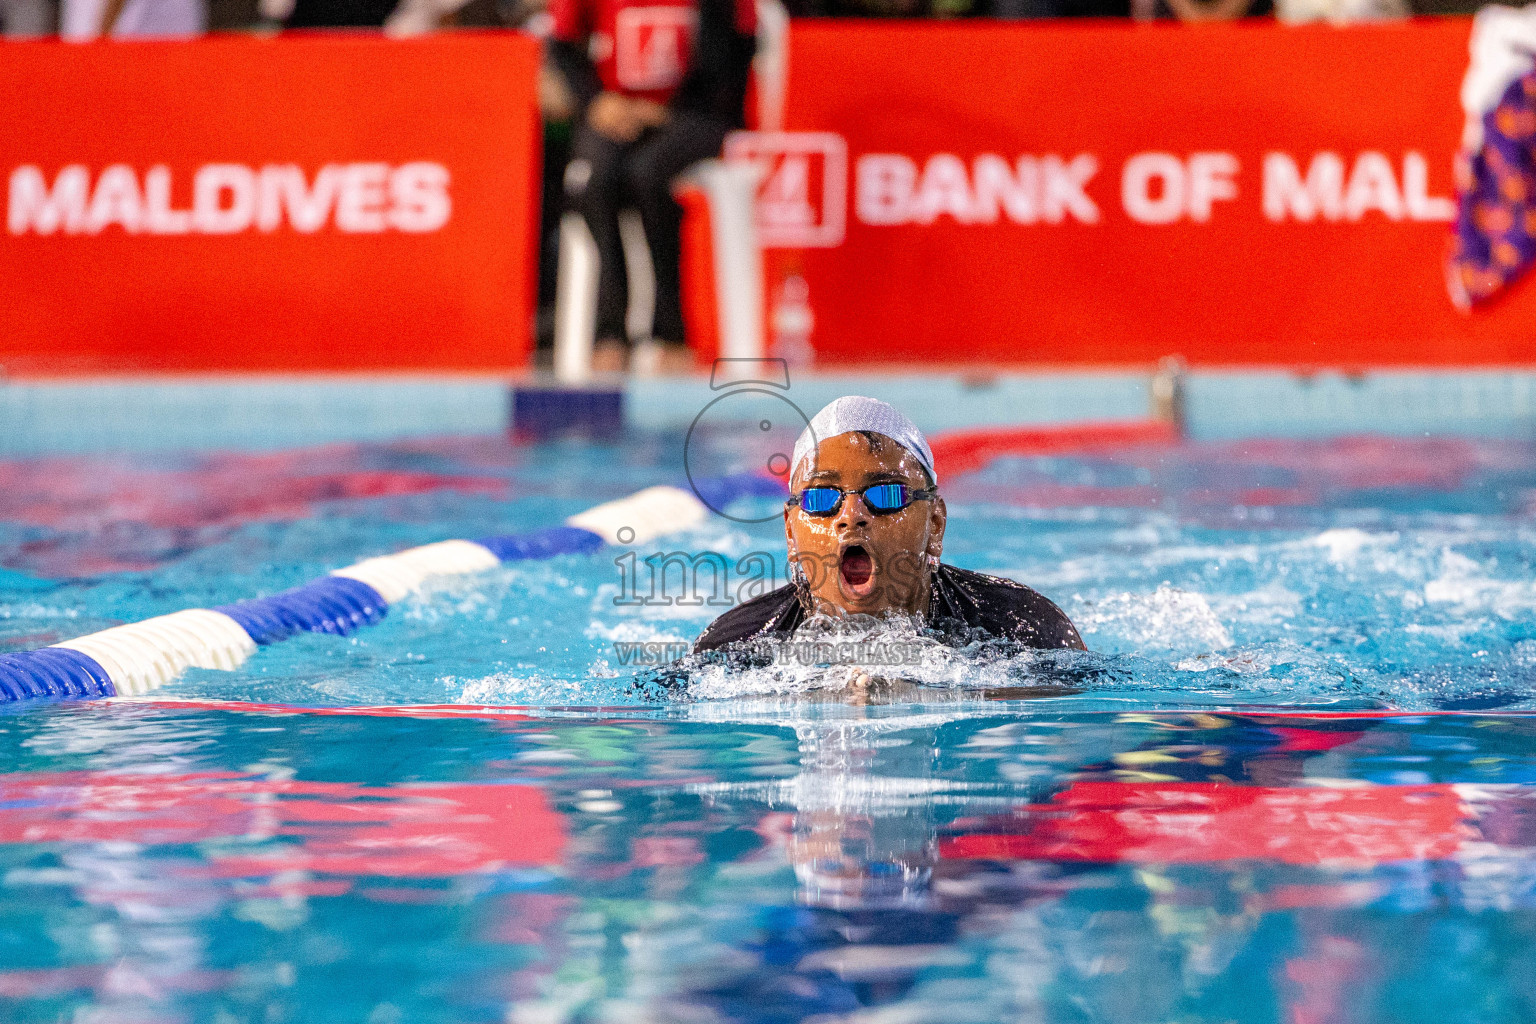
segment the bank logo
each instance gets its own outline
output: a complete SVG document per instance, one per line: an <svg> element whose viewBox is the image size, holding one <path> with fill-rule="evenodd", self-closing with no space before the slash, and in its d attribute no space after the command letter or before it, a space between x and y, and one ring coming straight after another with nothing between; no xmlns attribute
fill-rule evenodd
<svg viewBox="0 0 1536 1024"><path fill-rule="evenodd" d="M756 213L757 228L761 245L769 248L827 248L841 245L845 236L847 208L847 146L841 135L825 132L736 132L727 138L724 154L727 161L754 164L760 171Z"/></svg>
<svg viewBox="0 0 1536 1024"><path fill-rule="evenodd" d="M682 81L697 19L696 12L690 7L649 6L625 8L617 13L615 22L616 74L621 85L631 90L655 90L672 88Z"/></svg>

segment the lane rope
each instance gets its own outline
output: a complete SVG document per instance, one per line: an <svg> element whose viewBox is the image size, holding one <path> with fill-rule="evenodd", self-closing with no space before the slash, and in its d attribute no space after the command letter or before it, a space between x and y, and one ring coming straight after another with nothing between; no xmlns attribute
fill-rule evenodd
<svg viewBox="0 0 1536 1024"><path fill-rule="evenodd" d="M172 681L190 667L231 670L243 664L257 649L308 631L344 636L384 619L390 606L406 598L431 577L471 574L508 562L594 552L608 545L632 546L700 524L709 510L694 493L679 487L656 486L568 517L563 526L475 540L446 540L363 560L290 590L209 609L189 609L107 629L36 650L0 654L0 701L87 699L144 694ZM699 482L714 508L744 497L783 496L781 481L752 473Z"/></svg>
<svg viewBox="0 0 1536 1024"><path fill-rule="evenodd" d="M747 473L691 481L692 490L659 485L571 516L561 526L476 540L447 540L367 559L281 593L207 609L190 609L108 629L37 650L0 654L0 704L31 699L61 700L143 694L169 683L189 667L231 670L238 667L258 649L305 631L343 636L382 620L390 607L418 589L429 577L476 573L506 562L598 551L606 545L632 546L698 525L713 510L745 497L782 497L787 483L783 478ZM1000 457L1052 455L1131 445L1176 443L1178 429L1159 420L1008 428L988 427L936 435L930 440L937 460L948 473L973 471Z"/></svg>

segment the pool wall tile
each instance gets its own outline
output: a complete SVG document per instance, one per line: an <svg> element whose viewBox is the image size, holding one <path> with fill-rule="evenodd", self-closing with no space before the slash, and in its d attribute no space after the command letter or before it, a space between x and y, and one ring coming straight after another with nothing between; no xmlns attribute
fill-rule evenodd
<svg viewBox="0 0 1536 1024"><path fill-rule="evenodd" d="M510 428L510 379L446 377L220 377L19 381L0 379L0 457L186 450L263 450L342 442L384 441L415 437L498 433ZM1522 370L1390 371L1357 374L1262 371L1199 371L1186 377L1187 431L1193 438L1310 437L1360 433L1536 436L1536 372ZM785 396L808 416L841 394L866 394L906 409L922 429L933 432L977 426L1129 421L1145 418L1151 406L1150 370L1021 373L942 370L871 373L792 371ZM703 408L726 392L700 373L692 377L636 379L626 382L625 415L631 429L683 432Z"/></svg>

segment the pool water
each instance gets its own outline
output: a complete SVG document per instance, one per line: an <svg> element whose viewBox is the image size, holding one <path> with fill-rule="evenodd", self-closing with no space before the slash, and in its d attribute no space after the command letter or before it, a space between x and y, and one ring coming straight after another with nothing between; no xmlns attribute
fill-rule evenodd
<svg viewBox="0 0 1536 1024"><path fill-rule="evenodd" d="M888 702L847 701L836 666L699 672L690 686L662 694L624 644L691 641L718 607L621 599L647 555L717 551L735 568L763 552L783 579L782 532L767 498L642 548L527 562L430 584L353 638L310 634L261 650L238 672L197 671L142 700L0 709L0 1020L21 1022L930 1021L1528 1021L1536 1012L1536 717L1536 445L1487 438L1352 438L1195 443L1002 461L942 483L951 510L945 560L1028 582L1061 605L1081 629L1090 653L987 655L929 649ZM611 445L473 437L270 452L53 458L0 463L0 650L25 649L156 614L270 593L367 556L429 541L535 529L647 485L684 479L681 436L654 432ZM719 462L743 450L727 431L707 440Z"/></svg>

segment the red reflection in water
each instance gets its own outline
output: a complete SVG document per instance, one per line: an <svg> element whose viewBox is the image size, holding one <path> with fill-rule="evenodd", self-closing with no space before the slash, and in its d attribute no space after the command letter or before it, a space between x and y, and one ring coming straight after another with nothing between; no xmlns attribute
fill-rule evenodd
<svg viewBox="0 0 1536 1024"><path fill-rule="evenodd" d="M564 818L547 804L542 791L535 786L452 783L371 787L350 783L271 780L234 773L153 776L99 771L0 775L0 843L92 842L118 840L147 844L180 844L232 837L274 841L272 850L214 858L209 871L223 877L255 876L297 870L335 874L437 877L508 867L557 863L565 843Z"/></svg>
<svg viewBox="0 0 1536 1024"><path fill-rule="evenodd" d="M1137 484L1065 483L1026 472L1023 478L963 483L961 495L973 499L1043 508L1087 506L1133 508L1158 506L1171 499L1180 509L1246 507L1292 507L1318 505L1334 495L1377 490L1450 492L1463 487L1474 472L1529 469L1529 454L1513 444L1452 438L1401 438L1366 435L1311 441L1288 439L1250 440L1228 443L1178 443L1151 434L1137 438L1134 424L1121 443L1089 437L1076 444L1059 443L1045 431L1038 445L1024 432L1021 443L1010 446L1008 430L992 438L986 431L967 432L960 465L966 470L981 469L994 457L1084 456L1121 469L1140 469L1145 479ZM933 439L937 458L943 438ZM1263 480L1278 475L1283 481Z"/></svg>
<svg viewBox="0 0 1536 1024"><path fill-rule="evenodd" d="M1285 977L1295 987L1296 995L1287 1008L1291 1024L1340 1024L1355 1017L1350 1012L1351 994L1372 970L1373 960L1370 949L1351 939L1326 934L1319 936L1308 936L1308 955L1293 958L1285 964Z"/></svg>
<svg viewBox="0 0 1536 1024"><path fill-rule="evenodd" d="M444 718L476 718L503 721L533 721L533 716L526 714L520 706L485 706L458 704L383 705L371 706L313 707L240 701L200 699L113 698L109 700L88 702L96 706L122 706L127 705L176 710L211 710L280 716L321 716L405 717L429 719ZM595 712L608 709L596 706Z"/></svg>
<svg viewBox="0 0 1536 1024"><path fill-rule="evenodd" d="M182 468L155 468L127 458L75 457L0 462L0 520L46 526L62 535L25 542L7 555L8 564L47 575L83 575L143 569L158 565L187 545L207 542L204 532L253 522L311 518L325 502L421 495L444 490L502 498L509 494L507 481L484 476L371 467L365 461L370 450L358 445L334 445L270 453L219 453L200 457Z"/></svg>
<svg viewBox="0 0 1536 1024"><path fill-rule="evenodd" d="M154 527L194 527L268 519L296 519L312 515L316 502L415 495L445 489L498 496L507 494L507 482L489 478L391 470L334 469L327 471L298 463L284 456L221 456L191 470L151 470L79 458L0 463L0 517L68 530L92 529L107 521L134 521Z"/></svg>
<svg viewBox="0 0 1536 1024"><path fill-rule="evenodd" d="M1302 865L1336 862L1363 864L1450 858L1475 834L1470 822L1472 813L1451 785L1381 786L1338 788L1243 786L1215 783L1093 782L1077 782L1046 805L1025 806L1011 822L996 819L982 826L999 830L955 836L941 843L940 855L945 858L1036 859L1075 861L1180 863L1259 859Z"/></svg>

